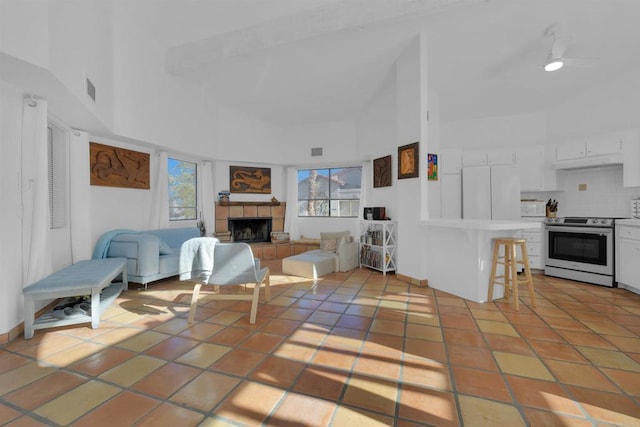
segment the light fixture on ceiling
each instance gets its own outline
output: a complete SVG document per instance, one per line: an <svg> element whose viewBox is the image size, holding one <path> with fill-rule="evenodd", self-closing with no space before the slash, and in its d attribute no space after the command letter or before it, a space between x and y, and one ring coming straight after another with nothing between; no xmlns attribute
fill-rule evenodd
<svg viewBox="0 0 640 427"><path fill-rule="evenodd" d="M560 69L564 66L564 62L562 58L558 57L554 58L550 58L544 66L545 71L550 72L556 71Z"/></svg>

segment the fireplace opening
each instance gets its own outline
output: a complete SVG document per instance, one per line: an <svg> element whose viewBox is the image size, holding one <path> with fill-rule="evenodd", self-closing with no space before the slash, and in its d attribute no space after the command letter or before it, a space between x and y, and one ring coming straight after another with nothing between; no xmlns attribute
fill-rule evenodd
<svg viewBox="0 0 640 427"><path fill-rule="evenodd" d="M228 222L229 230L234 242L240 242L254 243L261 242L269 242L272 229L272 217L242 217L240 218L228 218Z"/></svg>

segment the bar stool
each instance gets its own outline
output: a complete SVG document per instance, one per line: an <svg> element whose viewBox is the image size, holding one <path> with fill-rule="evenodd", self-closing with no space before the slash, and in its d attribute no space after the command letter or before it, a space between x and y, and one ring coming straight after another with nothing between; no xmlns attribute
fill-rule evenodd
<svg viewBox="0 0 640 427"><path fill-rule="evenodd" d="M495 238L493 245L493 259L488 294L488 301L493 301L493 295L494 285L504 286L505 290L505 298L509 299L510 290L513 294L514 298L515 311L519 309L518 284L527 284L532 307L536 307L536 303L531 272L528 257L526 246L526 240L515 238ZM523 265L525 280L518 280L517 269L518 264ZM504 275L497 275L497 267L499 264L504 266ZM518 246L521 249L522 259L517 259L517 250ZM500 249L504 248L504 255L500 256Z"/></svg>

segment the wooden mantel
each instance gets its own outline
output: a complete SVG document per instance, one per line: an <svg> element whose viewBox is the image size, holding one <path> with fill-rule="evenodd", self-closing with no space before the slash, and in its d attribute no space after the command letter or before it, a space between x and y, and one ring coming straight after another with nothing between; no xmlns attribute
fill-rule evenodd
<svg viewBox="0 0 640 427"><path fill-rule="evenodd" d="M219 202L215 202L220 206L279 206L283 203L279 202L266 201L268 202L255 202L227 201L229 202L221 201L217 201Z"/></svg>

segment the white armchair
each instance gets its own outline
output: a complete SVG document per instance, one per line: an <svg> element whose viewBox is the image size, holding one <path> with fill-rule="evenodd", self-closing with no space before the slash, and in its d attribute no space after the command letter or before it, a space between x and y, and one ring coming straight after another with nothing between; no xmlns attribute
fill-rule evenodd
<svg viewBox="0 0 640 427"><path fill-rule="evenodd" d="M334 272L343 272L351 270L359 266L359 261L358 257L359 253L359 246L358 242L354 240L349 231L342 232L324 232L320 233L320 249L310 251L306 253L331 257L334 259Z"/></svg>

